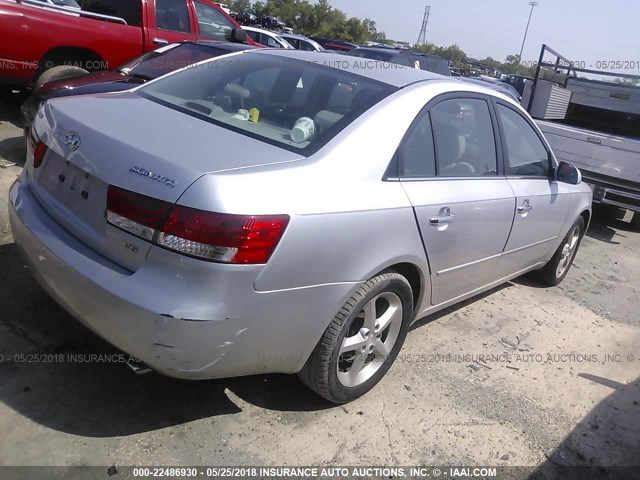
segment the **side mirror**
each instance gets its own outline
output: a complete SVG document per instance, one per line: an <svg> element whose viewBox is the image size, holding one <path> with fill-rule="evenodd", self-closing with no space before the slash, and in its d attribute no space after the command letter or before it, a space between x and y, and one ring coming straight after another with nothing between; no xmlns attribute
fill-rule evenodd
<svg viewBox="0 0 640 480"><path fill-rule="evenodd" d="M568 163L561 162L558 167L556 171L556 180L560 182L576 185L580 184L582 181L582 176L580 170L576 167Z"/></svg>
<svg viewBox="0 0 640 480"><path fill-rule="evenodd" d="M246 43L247 35L246 31L244 29L240 28L232 28L230 38L232 42L239 43Z"/></svg>

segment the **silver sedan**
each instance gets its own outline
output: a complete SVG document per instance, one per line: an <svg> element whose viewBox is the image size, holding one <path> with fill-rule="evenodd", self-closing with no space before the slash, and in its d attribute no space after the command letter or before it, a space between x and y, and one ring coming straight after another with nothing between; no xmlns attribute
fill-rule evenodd
<svg viewBox="0 0 640 480"><path fill-rule="evenodd" d="M10 217L13 235L39 282L65 309L105 339L132 356L132 363L178 378L203 379L273 372L296 373L310 388L332 402L347 402L367 392L384 376L398 354L412 322L531 271L544 285L556 285L566 276L590 219L591 192L572 165L558 163L544 138L524 110L511 99L495 91L402 66L307 52L244 51L186 68L130 91L54 99L41 106L30 134L26 167L10 191Z"/></svg>

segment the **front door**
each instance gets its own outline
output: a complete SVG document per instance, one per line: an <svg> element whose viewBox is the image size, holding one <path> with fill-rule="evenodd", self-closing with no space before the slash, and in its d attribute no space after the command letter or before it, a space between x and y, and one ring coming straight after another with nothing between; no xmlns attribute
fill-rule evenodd
<svg viewBox="0 0 640 480"><path fill-rule="evenodd" d="M498 102L496 109L505 149L505 165L508 181L513 189L516 199L516 208L513 228L498 268L498 275L509 275L547 260L559 236L563 234L560 230L569 212L570 202L570 186L552 179L552 166L550 152L530 122L520 113L510 106Z"/></svg>
<svg viewBox="0 0 640 480"><path fill-rule="evenodd" d="M152 49L157 48L170 43L196 39L186 0L155 0L155 19L151 20L147 32L147 43Z"/></svg>

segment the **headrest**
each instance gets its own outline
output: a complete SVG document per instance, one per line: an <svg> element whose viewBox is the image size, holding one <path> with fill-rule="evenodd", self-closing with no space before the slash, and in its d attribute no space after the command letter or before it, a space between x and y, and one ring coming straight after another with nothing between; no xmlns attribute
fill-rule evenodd
<svg viewBox="0 0 640 480"><path fill-rule="evenodd" d="M246 88L236 84L230 83L232 84L227 84L224 88L224 92L230 95L234 95L244 99L248 98L250 95L250 91Z"/></svg>
<svg viewBox="0 0 640 480"><path fill-rule="evenodd" d="M333 112L326 110L320 110L314 118L314 122L321 132L329 128L341 119L343 118L343 115Z"/></svg>

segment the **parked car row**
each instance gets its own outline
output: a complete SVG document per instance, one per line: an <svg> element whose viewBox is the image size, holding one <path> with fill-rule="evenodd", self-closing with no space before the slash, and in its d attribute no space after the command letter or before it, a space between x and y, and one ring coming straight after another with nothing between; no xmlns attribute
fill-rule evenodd
<svg viewBox="0 0 640 480"><path fill-rule="evenodd" d="M157 0L153 2L134 0L124 2L120 0L84 0L80 2L81 10L46 3L40 0L20 0L15 2L5 1L0 2L0 29L7 39L23 38L26 32L38 32L25 41L3 42L3 57L0 63L0 85L21 88L33 86L38 87L47 82L84 73L114 68L146 52L171 43L182 41L213 40L257 45L235 21L211 0ZM60 67L53 73L49 72L53 67Z"/></svg>

